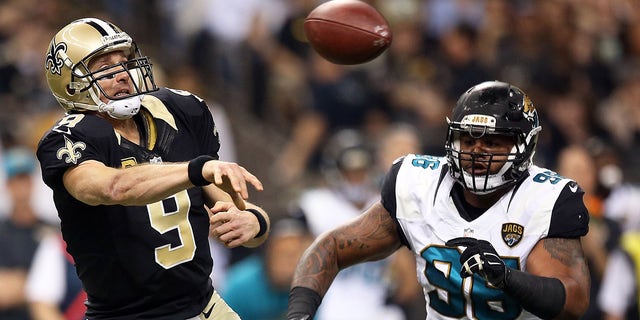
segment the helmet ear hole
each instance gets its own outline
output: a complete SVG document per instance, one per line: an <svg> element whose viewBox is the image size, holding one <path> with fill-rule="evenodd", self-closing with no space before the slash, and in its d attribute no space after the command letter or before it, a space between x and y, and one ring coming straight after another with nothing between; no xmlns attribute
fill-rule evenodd
<svg viewBox="0 0 640 320"><path fill-rule="evenodd" d="M70 95L75 95L76 91L75 89L71 88L71 86L69 85L67 85L66 88L67 93Z"/></svg>

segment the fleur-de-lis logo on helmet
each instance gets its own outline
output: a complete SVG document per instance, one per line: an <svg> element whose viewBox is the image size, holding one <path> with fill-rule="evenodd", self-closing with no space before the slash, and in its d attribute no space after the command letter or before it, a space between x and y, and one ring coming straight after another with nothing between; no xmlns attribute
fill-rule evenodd
<svg viewBox="0 0 640 320"><path fill-rule="evenodd" d="M74 142L70 140L67 136L64 136L65 142L65 146L57 150L57 158L62 160L65 155L68 156L64 159L66 163L70 163L77 164L78 159L81 157L81 153L76 150L85 150L86 144L82 142Z"/></svg>
<svg viewBox="0 0 640 320"><path fill-rule="evenodd" d="M61 75L61 70L64 63L63 59L59 56L58 52L61 51L66 52L68 46L64 42L56 44L53 40L50 45L49 50L46 57L45 64L45 69L50 71L52 74L56 74Z"/></svg>

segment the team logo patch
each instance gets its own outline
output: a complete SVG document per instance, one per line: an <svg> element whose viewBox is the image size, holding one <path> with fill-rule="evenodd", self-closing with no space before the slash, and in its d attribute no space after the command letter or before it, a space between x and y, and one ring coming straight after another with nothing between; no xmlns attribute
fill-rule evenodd
<svg viewBox="0 0 640 320"><path fill-rule="evenodd" d="M61 69L64 63L63 59L62 59L58 53L59 51L66 52L67 50L67 46L64 42L56 44L55 41L52 41L49 48L46 58L45 63L45 69L50 71L52 74L56 74L61 75Z"/></svg>
<svg viewBox="0 0 640 320"><path fill-rule="evenodd" d="M62 160L64 158L65 163L70 163L77 164L78 159L81 158L81 154L78 149L82 150L86 150L86 144L83 142L74 142L70 140L67 136L64 136L65 142L65 146L59 149L56 154L58 159Z"/></svg>
<svg viewBox="0 0 640 320"><path fill-rule="evenodd" d="M524 95L523 100L523 111L526 113L534 112L535 108L532 101L531 100L527 95Z"/></svg>
<svg viewBox="0 0 640 320"><path fill-rule="evenodd" d="M516 246L521 240L523 236L524 230L523 226L516 223L503 223L501 231L501 235L503 240L507 246L512 247Z"/></svg>
<svg viewBox="0 0 640 320"><path fill-rule="evenodd" d="M525 118L529 121L533 123L534 126L538 126L538 119L535 107L533 103L530 98L526 95L524 95L523 100L523 114Z"/></svg>

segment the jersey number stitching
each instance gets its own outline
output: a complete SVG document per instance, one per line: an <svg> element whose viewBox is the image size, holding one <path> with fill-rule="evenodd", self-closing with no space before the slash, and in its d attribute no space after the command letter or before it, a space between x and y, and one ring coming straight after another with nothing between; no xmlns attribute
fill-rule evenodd
<svg viewBox="0 0 640 320"><path fill-rule="evenodd" d="M171 230L177 229L181 244L177 246L173 246L169 244L155 248L155 258L157 263L166 269L170 268L193 259L196 251L196 247L193 230L188 219L188 214L191 204L187 191L184 190L164 200L165 201L175 201L177 210L173 212L165 212L165 207L161 201L147 205L148 213L152 227L160 233L163 234Z"/></svg>
<svg viewBox="0 0 640 320"><path fill-rule="evenodd" d="M500 290L489 285L484 279L477 275L473 277L462 278L459 273L461 266L459 261L460 255L459 251L454 248L438 246L431 246L424 250L421 255L426 261L426 266L424 274L431 285L437 288L429 292L429 306L442 315L455 318L463 318L469 313L476 319L516 319L522 311L518 303ZM517 259L501 257L507 266L516 269L518 263Z"/></svg>
<svg viewBox="0 0 640 320"><path fill-rule="evenodd" d="M564 177L555 172L551 171L545 171L543 172L538 174L534 176L533 181L539 183L549 182L554 185L561 181Z"/></svg>
<svg viewBox="0 0 640 320"><path fill-rule="evenodd" d="M440 165L440 160L436 157L431 156L427 155L416 155L416 158L412 160L412 165L415 167L423 167L421 168L426 169L428 168L434 170L438 169Z"/></svg>

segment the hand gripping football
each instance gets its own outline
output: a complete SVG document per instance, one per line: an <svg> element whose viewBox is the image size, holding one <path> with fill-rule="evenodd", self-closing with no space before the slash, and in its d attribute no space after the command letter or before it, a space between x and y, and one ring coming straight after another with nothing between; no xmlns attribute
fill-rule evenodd
<svg viewBox="0 0 640 320"><path fill-rule="evenodd" d="M305 34L313 49L322 57L336 64L351 65L367 62L377 57L389 47L392 41L392 34L386 19L373 7L365 2L357 0L333 0L321 4L309 13L304 23Z"/></svg>

